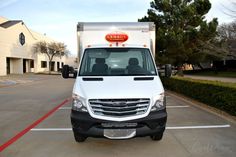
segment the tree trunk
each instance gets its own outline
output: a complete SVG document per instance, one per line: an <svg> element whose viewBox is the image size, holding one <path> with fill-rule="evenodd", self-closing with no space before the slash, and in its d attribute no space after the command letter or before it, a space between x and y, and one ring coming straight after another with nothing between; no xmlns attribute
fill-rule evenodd
<svg viewBox="0 0 236 157"><path fill-rule="evenodd" d="M55 54L56 53L52 54L51 58L50 56L49 59L49 74L51 74L51 70L52 64L51 66L53 58Z"/></svg>
<svg viewBox="0 0 236 157"><path fill-rule="evenodd" d="M49 73L48 73L50 76L51 72L51 65L52 57L49 57L51 56L47 53L46 53L48 57L49 61Z"/></svg>
<svg viewBox="0 0 236 157"><path fill-rule="evenodd" d="M213 68L213 70L215 75L219 74L218 73L218 69L215 65Z"/></svg>
<svg viewBox="0 0 236 157"><path fill-rule="evenodd" d="M49 60L49 76L51 73L51 62L53 61Z"/></svg>
<svg viewBox="0 0 236 157"><path fill-rule="evenodd" d="M204 69L201 65L200 63L196 64L199 66L202 71Z"/></svg>
<svg viewBox="0 0 236 157"><path fill-rule="evenodd" d="M183 66L182 65L178 65L177 68L177 75L180 76L184 76L183 71Z"/></svg>

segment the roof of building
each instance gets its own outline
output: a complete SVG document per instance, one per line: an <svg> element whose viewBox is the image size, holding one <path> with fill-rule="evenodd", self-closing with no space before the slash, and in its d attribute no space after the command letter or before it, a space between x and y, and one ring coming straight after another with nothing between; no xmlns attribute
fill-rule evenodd
<svg viewBox="0 0 236 157"><path fill-rule="evenodd" d="M0 16L0 24L1 24L5 22L10 20L4 17Z"/></svg>
<svg viewBox="0 0 236 157"><path fill-rule="evenodd" d="M9 20L11 21L7 21L1 24L0 23L0 27L7 28L12 26L21 22L23 23L23 21L21 20Z"/></svg>
<svg viewBox="0 0 236 157"><path fill-rule="evenodd" d="M10 27L20 23L27 29L34 39L39 40L39 41L42 40L49 42L55 41L55 40L49 37L44 34L39 33L32 30L27 27L22 20L10 20L0 16L0 28L6 29Z"/></svg>
<svg viewBox="0 0 236 157"><path fill-rule="evenodd" d="M43 40L49 42L55 41L55 40L47 36L45 35L47 34L42 34L34 31L30 29L28 30L31 32L35 39L39 40L39 41Z"/></svg>

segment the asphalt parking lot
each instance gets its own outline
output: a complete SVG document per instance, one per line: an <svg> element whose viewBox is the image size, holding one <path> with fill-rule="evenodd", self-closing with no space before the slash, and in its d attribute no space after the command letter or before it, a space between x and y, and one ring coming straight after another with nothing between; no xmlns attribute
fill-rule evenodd
<svg viewBox="0 0 236 157"><path fill-rule="evenodd" d="M37 81L11 86L0 87L0 157L43 157L41 156L50 157L81 157L109 157L113 156L122 157L132 156L139 157L147 156L152 157L187 157L191 156L196 157L202 156L213 157L233 157L236 153L236 126L234 121L229 121L219 116L194 106L190 103L175 95L169 94L167 98L167 105L168 117L167 128L164 134L162 141L152 141L149 137L137 138L126 140L116 140L89 138L83 143L75 143L70 124L70 98L74 79L69 79L65 80L58 76L39 76Z"/></svg>

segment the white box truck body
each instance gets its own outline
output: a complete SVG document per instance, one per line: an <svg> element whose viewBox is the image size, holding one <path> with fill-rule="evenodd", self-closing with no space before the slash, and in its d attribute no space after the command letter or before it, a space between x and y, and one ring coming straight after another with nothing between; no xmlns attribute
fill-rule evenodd
<svg viewBox="0 0 236 157"><path fill-rule="evenodd" d="M77 29L78 43L78 54L80 62L73 90L73 97L71 117L71 121L75 139L78 142L82 142L88 137L106 137L112 139L125 139L134 137L149 136L154 140L161 140L165 128L167 116L165 105L165 101L164 90L157 71L154 60L155 50L155 25L151 22L109 22L107 23L78 23Z"/></svg>
<svg viewBox="0 0 236 157"><path fill-rule="evenodd" d="M155 53L155 24L151 22L136 22L104 23L94 23L90 22L92 23L78 23L77 27L78 55L80 59L85 49L89 46L97 46L101 47L102 46L111 47L110 45L111 43L114 48L116 43L115 41L111 42L106 40L106 35L113 34L126 34L128 37L127 41L123 42L118 42L119 45L117 47L122 45L123 44L127 46L134 46L132 47L139 46L144 47L144 45L150 49L154 57Z"/></svg>

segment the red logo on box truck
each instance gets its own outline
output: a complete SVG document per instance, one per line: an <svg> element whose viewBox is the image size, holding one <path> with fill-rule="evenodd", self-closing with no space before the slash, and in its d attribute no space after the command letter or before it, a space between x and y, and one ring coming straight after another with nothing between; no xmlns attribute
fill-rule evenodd
<svg viewBox="0 0 236 157"><path fill-rule="evenodd" d="M124 33L122 33L118 32L120 33L110 33L105 36L105 39L109 42L124 42L128 40L128 35Z"/></svg>

